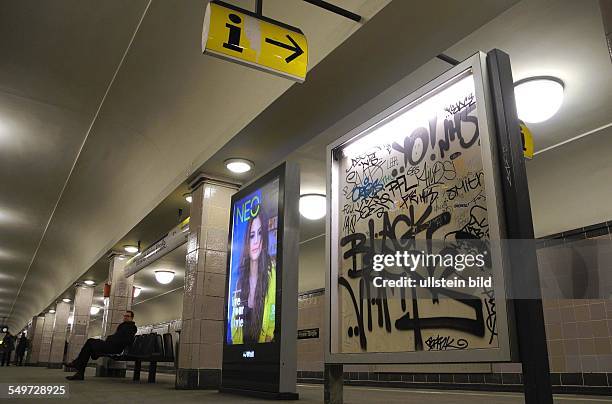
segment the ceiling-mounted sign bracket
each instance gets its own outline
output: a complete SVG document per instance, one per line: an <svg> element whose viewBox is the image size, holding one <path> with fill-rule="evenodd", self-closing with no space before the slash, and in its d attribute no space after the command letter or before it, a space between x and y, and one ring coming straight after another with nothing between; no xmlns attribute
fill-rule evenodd
<svg viewBox="0 0 612 404"><path fill-rule="evenodd" d="M324 9L331 12L342 16L356 22L361 22L363 18L359 15L323 0L302 0L308 3ZM263 1L259 0L257 1Z"/></svg>
<svg viewBox="0 0 612 404"><path fill-rule="evenodd" d="M357 22L361 22L363 18L359 15L340 7L323 0L302 0L308 3L324 9L328 11L339 15L354 21ZM259 16L263 16L263 0L256 0L256 9L255 13Z"/></svg>

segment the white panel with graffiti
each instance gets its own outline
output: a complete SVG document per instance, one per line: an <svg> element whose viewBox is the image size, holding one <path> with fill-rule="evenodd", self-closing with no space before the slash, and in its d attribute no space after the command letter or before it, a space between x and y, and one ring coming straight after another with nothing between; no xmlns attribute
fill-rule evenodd
<svg viewBox="0 0 612 404"><path fill-rule="evenodd" d="M409 105L376 127L369 129L369 133L343 146L336 160L338 182L335 187L338 217L333 221L337 234L337 297L338 317L330 321L338 324L337 341L338 353L369 353L468 350L498 347L496 302L492 287L448 288L403 289L391 296L388 290L367 288L376 274L372 268L372 255L410 248L420 243L433 252L437 249L452 249L458 240L480 241L486 250L490 238L478 112L473 74L464 74L452 84L414 105ZM459 272L444 265L427 265L412 275L420 279L466 277L470 275L469 271ZM476 271L492 271L491 261Z"/></svg>

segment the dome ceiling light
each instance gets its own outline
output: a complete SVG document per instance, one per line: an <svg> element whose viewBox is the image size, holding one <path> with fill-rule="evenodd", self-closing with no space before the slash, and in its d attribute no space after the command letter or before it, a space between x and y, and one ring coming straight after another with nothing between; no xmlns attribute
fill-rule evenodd
<svg viewBox="0 0 612 404"><path fill-rule="evenodd" d="M101 308L97 306L92 306L90 309L90 315L96 315L100 312Z"/></svg>
<svg viewBox="0 0 612 404"><path fill-rule="evenodd" d="M300 214L304 217L309 220L318 220L322 218L326 215L327 206L326 201L326 196L323 194L311 193L309 194L304 194L300 196L299 204L299 208Z"/></svg>
<svg viewBox="0 0 612 404"><path fill-rule="evenodd" d="M175 274L173 271L163 270L158 270L160 271L155 271L155 277L157 281L161 284L169 284L174 278Z"/></svg>
<svg viewBox="0 0 612 404"><path fill-rule="evenodd" d="M95 281L91 280L85 280L84 283L85 284L89 286L91 286L95 284Z"/></svg>
<svg viewBox="0 0 612 404"><path fill-rule="evenodd" d="M546 121L556 114L562 105L564 96L564 85L563 81L555 77L549 76L538 76L523 79L514 83L514 91L518 116L522 121L530 123L538 123Z"/></svg>
<svg viewBox="0 0 612 404"><path fill-rule="evenodd" d="M226 160L225 160L224 164L228 170L234 173L241 174L250 171L254 168L254 163L248 160L240 158L231 158Z"/></svg>
<svg viewBox="0 0 612 404"><path fill-rule="evenodd" d="M138 297L141 294L142 288L135 286L134 285L133 296L134 298Z"/></svg>
<svg viewBox="0 0 612 404"><path fill-rule="evenodd" d="M193 199L191 194L189 193L187 193L183 195L184 198L187 202L191 204Z"/></svg>
<svg viewBox="0 0 612 404"><path fill-rule="evenodd" d="M62 301L66 303L70 303L71 301L71 299L67 298L63 298Z"/></svg>
<svg viewBox="0 0 612 404"><path fill-rule="evenodd" d="M125 251L129 253L137 253L139 250L137 246L129 245L125 245L124 248Z"/></svg>

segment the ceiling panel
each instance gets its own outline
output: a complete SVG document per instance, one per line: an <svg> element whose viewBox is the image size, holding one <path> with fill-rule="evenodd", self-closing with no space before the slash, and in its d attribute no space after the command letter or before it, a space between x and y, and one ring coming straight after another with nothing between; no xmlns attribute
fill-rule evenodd
<svg viewBox="0 0 612 404"><path fill-rule="evenodd" d="M0 318L9 314L40 239L93 116L146 3L140 0L128 2L113 0L103 2L84 0L43 2L31 0L14 1L0 0L0 126ZM23 314L31 312L31 308L15 308Z"/></svg>

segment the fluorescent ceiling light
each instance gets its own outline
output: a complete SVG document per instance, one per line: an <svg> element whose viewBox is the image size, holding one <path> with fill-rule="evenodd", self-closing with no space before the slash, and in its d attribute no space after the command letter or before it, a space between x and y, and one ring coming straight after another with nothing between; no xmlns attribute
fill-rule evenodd
<svg viewBox="0 0 612 404"><path fill-rule="evenodd" d="M245 173L251 170L255 166L252 162L248 160L239 158L231 158L224 161L225 165L228 170L234 173Z"/></svg>
<svg viewBox="0 0 612 404"><path fill-rule="evenodd" d="M92 280L85 280L84 283L85 284L89 286L91 286L95 284L96 283Z"/></svg>
<svg viewBox="0 0 612 404"><path fill-rule="evenodd" d="M317 220L322 218L325 216L327 207L326 204L326 195L321 194L310 193L312 194L304 194L300 196L299 205L299 210L302 216L310 220Z"/></svg>
<svg viewBox="0 0 612 404"><path fill-rule="evenodd" d="M140 249L136 246L130 245L125 245L124 248L125 251L129 253L137 253L139 250Z"/></svg>
<svg viewBox="0 0 612 404"><path fill-rule="evenodd" d="M62 301L66 303L72 302L71 301L71 299L67 298L63 298Z"/></svg>
<svg viewBox="0 0 612 404"><path fill-rule="evenodd" d="M134 298L138 297L141 294L142 288L135 286L134 285L133 296Z"/></svg>
<svg viewBox="0 0 612 404"><path fill-rule="evenodd" d="M437 116L442 117L448 114L446 107L453 104L458 100L463 100L474 97L475 91L474 79L471 74L455 82L451 82L440 90L436 90L434 94L420 98L403 107L392 115L363 132L357 139L351 141L342 148L343 156L351 158L358 156L377 148L392 144L396 142L402 144L405 137L419 127L428 127L430 119Z"/></svg>
<svg viewBox="0 0 612 404"><path fill-rule="evenodd" d="M532 123L537 123L545 121L555 115L562 105L564 96L564 86L562 81L558 78L547 76L540 76L523 79L518 81L514 84L514 88L518 117L525 122Z"/></svg>
<svg viewBox="0 0 612 404"><path fill-rule="evenodd" d="M176 274L172 271L168 271L165 270L161 271L155 271L155 277L157 281L161 284L169 284L173 279L175 275Z"/></svg>
<svg viewBox="0 0 612 404"><path fill-rule="evenodd" d="M90 309L90 315L96 315L100 312L101 308L97 306L92 306Z"/></svg>

